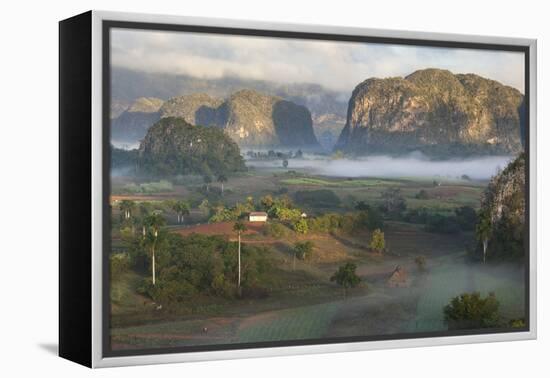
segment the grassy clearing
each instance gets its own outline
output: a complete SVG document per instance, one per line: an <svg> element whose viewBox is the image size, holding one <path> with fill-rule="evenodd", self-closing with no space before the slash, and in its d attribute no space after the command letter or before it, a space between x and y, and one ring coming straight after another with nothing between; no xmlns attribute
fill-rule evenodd
<svg viewBox="0 0 550 378"><path fill-rule="evenodd" d="M321 338L325 333L339 307L337 302L302 307L279 311L275 313L249 319L241 325L238 337L238 342L272 341Z"/></svg>
<svg viewBox="0 0 550 378"><path fill-rule="evenodd" d="M111 281L110 294L112 309L112 313L115 315L129 312L133 312L151 305L151 301L148 299L136 293L136 289L142 279L136 272L128 272Z"/></svg>

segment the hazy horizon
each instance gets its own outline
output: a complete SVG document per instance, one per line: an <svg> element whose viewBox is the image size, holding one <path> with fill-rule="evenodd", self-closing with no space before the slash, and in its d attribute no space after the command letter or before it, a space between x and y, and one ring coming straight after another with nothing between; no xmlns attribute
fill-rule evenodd
<svg viewBox="0 0 550 378"><path fill-rule="evenodd" d="M446 69L454 73L472 73L495 80L524 92L524 53L503 51L466 49L332 41L290 39L267 37L224 35L197 33L118 29L112 29L111 66L145 73L178 74L204 79L238 78L292 84L318 84L328 89L340 92L351 92L356 85L371 77L404 77L419 69L433 68Z"/></svg>

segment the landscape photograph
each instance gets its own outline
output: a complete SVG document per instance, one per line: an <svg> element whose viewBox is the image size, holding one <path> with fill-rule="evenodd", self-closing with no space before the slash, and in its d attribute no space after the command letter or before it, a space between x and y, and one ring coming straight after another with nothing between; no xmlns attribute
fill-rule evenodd
<svg viewBox="0 0 550 378"><path fill-rule="evenodd" d="M527 180L524 52L360 41L348 41L123 28L110 28L110 104L107 130L110 137L109 249L106 253L108 292L108 346L115 353L173 349L177 351L355 341L521 331L527 329Z"/></svg>

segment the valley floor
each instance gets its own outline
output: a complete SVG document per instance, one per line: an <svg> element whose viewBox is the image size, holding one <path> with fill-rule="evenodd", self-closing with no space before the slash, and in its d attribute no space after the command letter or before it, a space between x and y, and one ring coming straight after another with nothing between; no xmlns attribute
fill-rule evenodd
<svg viewBox="0 0 550 378"><path fill-rule="evenodd" d="M366 246L367 235L348 237L329 235L309 235L321 249L318 261L306 263L299 261L293 271L293 263L288 256L288 247L293 240L280 241L263 240L258 231L252 229L243 238L244 243L261 242L271 244L274 256L281 262L282 269L288 273L288 287L272 292L268 298L225 302L214 300L202 303L204 314L182 315L166 313L162 310L155 310L153 305L142 297L124 305L114 304L113 311L112 346L114 350L217 344L225 344L359 336L371 336L446 331L442 309L452 297L466 291L495 292L508 319L523 317L523 269L516 265L499 265L471 266L466 263L463 245L470 235L442 235L425 232L416 225L390 221L385 229L389 253L383 256L368 252ZM342 260L356 263L363 285L349 291L345 299L343 290L329 282L329 277ZM397 265L409 273L406 287L389 287L388 280ZM184 234L199 230L208 232L214 225L217 234L231 229L229 225L217 224L180 228L174 231ZM425 271L420 271L413 260L418 254L428 258ZM325 253L332 257L323 261L323 248L331 251L346 250L341 254ZM132 291L129 276L126 290ZM136 314L136 306L141 308L141 313Z"/></svg>

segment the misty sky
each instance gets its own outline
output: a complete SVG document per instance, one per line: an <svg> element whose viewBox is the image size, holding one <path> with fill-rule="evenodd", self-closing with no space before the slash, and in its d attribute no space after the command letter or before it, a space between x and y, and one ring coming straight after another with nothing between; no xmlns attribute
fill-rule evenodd
<svg viewBox="0 0 550 378"><path fill-rule="evenodd" d="M448 69L455 73L473 73L496 80L524 91L524 62L523 53L407 46L325 41L318 41L242 36L229 36L197 33L112 29L112 65L140 71L160 73L185 74L201 78L218 78L229 76L289 83L303 82L320 84L331 89L348 92L365 79L372 77L406 76L416 70L431 67Z"/></svg>

